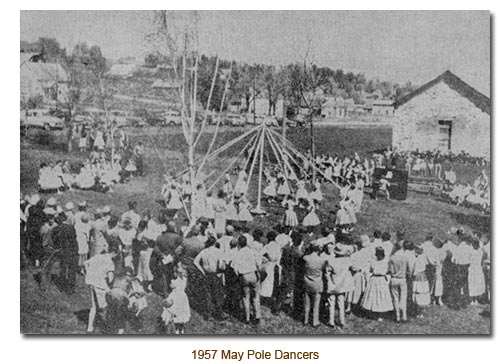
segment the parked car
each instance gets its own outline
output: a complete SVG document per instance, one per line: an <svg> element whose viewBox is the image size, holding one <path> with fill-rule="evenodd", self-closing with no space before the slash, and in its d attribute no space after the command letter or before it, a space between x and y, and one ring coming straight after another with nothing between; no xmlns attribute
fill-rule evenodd
<svg viewBox="0 0 500 364"><path fill-rule="evenodd" d="M246 121L242 115L233 113L227 113L223 118L223 123L224 125L235 126L244 126L246 122Z"/></svg>
<svg viewBox="0 0 500 364"><path fill-rule="evenodd" d="M112 122L116 123L117 126L123 126L127 125L127 120L128 116L127 112L123 111L112 111L110 116L112 121Z"/></svg>
<svg viewBox="0 0 500 364"><path fill-rule="evenodd" d="M64 125L64 121L60 118L51 115L51 111L48 109L32 109L27 111L22 109L20 112L20 116L21 126L35 127L42 128L46 130L63 129Z"/></svg>
<svg viewBox="0 0 500 364"><path fill-rule="evenodd" d="M169 126L174 126L181 125L181 115L179 111L173 110L167 110L165 114L165 124Z"/></svg>
<svg viewBox="0 0 500 364"><path fill-rule="evenodd" d="M128 116L126 119L126 123L125 125L137 128L141 128L147 126L148 124L143 118L135 116Z"/></svg>

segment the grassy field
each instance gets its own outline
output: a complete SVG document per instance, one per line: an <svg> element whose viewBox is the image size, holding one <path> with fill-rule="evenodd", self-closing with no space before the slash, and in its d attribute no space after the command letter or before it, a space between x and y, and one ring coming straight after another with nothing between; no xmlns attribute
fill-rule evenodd
<svg viewBox="0 0 500 364"><path fill-rule="evenodd" d="M188 334L352 334L360 335L385 334L490 334L490 320L480 315L486 307L478 306L455 312L446 308L434 307L426 309L424 318L411 320L407 325L400 325L388 320L377 322L354 316L349 318L347 328L335 331L323 324L319 328L306 327L283 313L277 316L271 315L269 308L264 308L264 319L260 328L250 327L230 316L225 322L205 321L196 310L192 310L192 319L185 329ZM389 231L404 230L409 238L415 241L422 241L427 232L432 232L438 237L444 238L449 227L461 225L489 233L490 216L435 200L429 196L410 193L406 201L375 201L365 198L356 229L356 234L371 234L375 228ZM165 129L161 131L147 130L135 133L133 140L143 140L147 150L146 176L134 179L129 184L116 186L113 193L101 194L92 192L72 191L56 197L59 202L88 200L91 211L108 203L117 214L123 212L129 199L136 199L139 203L139 211L149 209L156 213L159 209L156 200L160 198L161 175L171 168L178 169L185 167L185 160L182 154L182 136L175 129ZM85 334L85 321L89 306L89 295L83 281L83 277L79 277L77 292L69 296L52 286L45 292L41 292L33 279L31 270L23 270L20 275L21 283L21 333L65 334ZM327 130L318 134L317 145L319 151L341 152L345 150L354 150L349 141L359 146L361 152L383 147L390 138L390 130L362 129ZM69 159L73 164L85 157L77 153L71 154L30 143L22 143L21 148L21 193L35 192L39 162L59 159ZM157 332L157 319L161 311L158 297L152 294L148 297L149 307L144 311L142 328L129 328L128 334L152 334ZM325 206L319 213L320 219L327 224L332 224L329 212L338 201L338 194L332 185L324 189ZM283 211L275 206L263 206L270 214L266 217L256 218L253 224L268 229L281 219ZM307 142L306 133L297 131L296 135L289 134L289 138L300 147ZM207 166L207 170L217 169L226 164L227 155ZM222 136L219 145L242 131L234 130ZM201 140L202 149L210 143L208 137ZM305 213L299 212L299 220Z"/></svg>

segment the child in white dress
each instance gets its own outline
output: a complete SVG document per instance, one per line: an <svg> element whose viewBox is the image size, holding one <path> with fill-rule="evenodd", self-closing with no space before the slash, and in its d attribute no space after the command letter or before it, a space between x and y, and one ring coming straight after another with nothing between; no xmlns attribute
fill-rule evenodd
<svg viewBox="0 0 500 364"><path fill-rule="evenodd" d="M267 196L269 200L273 200L277 196L277 192L276 188L277 186L277 182L276 178L271 176L269 179L269 181L268 185L264 188L263 193Z"/></svg>
<svg viewBox="0 0 500 364"><path fill-rule="evenodd" d="M310 199L310 200L307 201L309 202L308 209L309 213L305 216L303 220L302 225L306 227L314 227L319 225L320 221L315 211L316 211L316 206L314 201Z"/></svg>
<svg viewBox="0 0 500 364"><path fill-rule="evenodd" d="M184 326L190 319L190 306L188 297L185 292L187 281L187 275L185 269L180 262L176 269L176 278L171 283L171 287L172 291L164 301L165 306L161 317L166 326L173 322L175 329L175 334L184 334L185 330Z"/></svg>
<svg viewBox="0 0 500 364"><path fill-rule="evenodd" d="M247 197L242 197L240 201L239 206L238 220L246 225L247 222L253 221L253 218L250 212L251 205L247 199L245 198Z"/></svg>
<svg viewBox="0 0 500 364"><path fill-rule="evenodd" d="M288 196L287 200L283 202L283 206L286 207L285 215L284 220L284 225L290 227L294 227L298 225L298 219L296 214L294 210L295 205L296 207L296 203L294 200L291 196Z"/></svg>

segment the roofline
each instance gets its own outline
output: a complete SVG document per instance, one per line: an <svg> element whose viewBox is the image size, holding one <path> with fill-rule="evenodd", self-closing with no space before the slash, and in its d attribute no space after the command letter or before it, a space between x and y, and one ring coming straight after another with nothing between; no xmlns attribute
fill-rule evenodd
<svg viewBox="0 0 500 364"><path fill-rule="evenodd" d="M491 102L490 98L481 93L448 70L444 72L444 73L420 87L418 89L399 99L394 102L395 110L412 99L436 85L442 81L448 85L451 88L470 101L478 108L489 115L491 115Z"/></svg>

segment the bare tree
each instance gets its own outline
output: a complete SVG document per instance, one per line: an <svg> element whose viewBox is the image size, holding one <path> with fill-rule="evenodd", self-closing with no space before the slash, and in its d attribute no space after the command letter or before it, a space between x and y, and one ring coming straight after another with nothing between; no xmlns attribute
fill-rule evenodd
<svg viewBox="0 0 500 364"><path fill-rule="evenodd" d="M200 125L196 127L196 112L198 101L198 66L200 58L198 32L199 16L197 12L179 12L157 11L154 18L154 31L147 36L149 40L159 53L167 56L172 65L175 81L179 82L180 86L176 91L176 96L179 101L181 117L181 125L184 138L188 146L187 160L188 160L189 179L193 190L198 182L201 169L214 143L220 124L220 117L218 118L216 129L208 151L198 169L195 168L196 148L206 128L210 104L219 69L219 60L217 56L208 99L205 104L206 108ZM226 87L221 103L221 110L223 105L230 77L226 81Z"/></svg>

